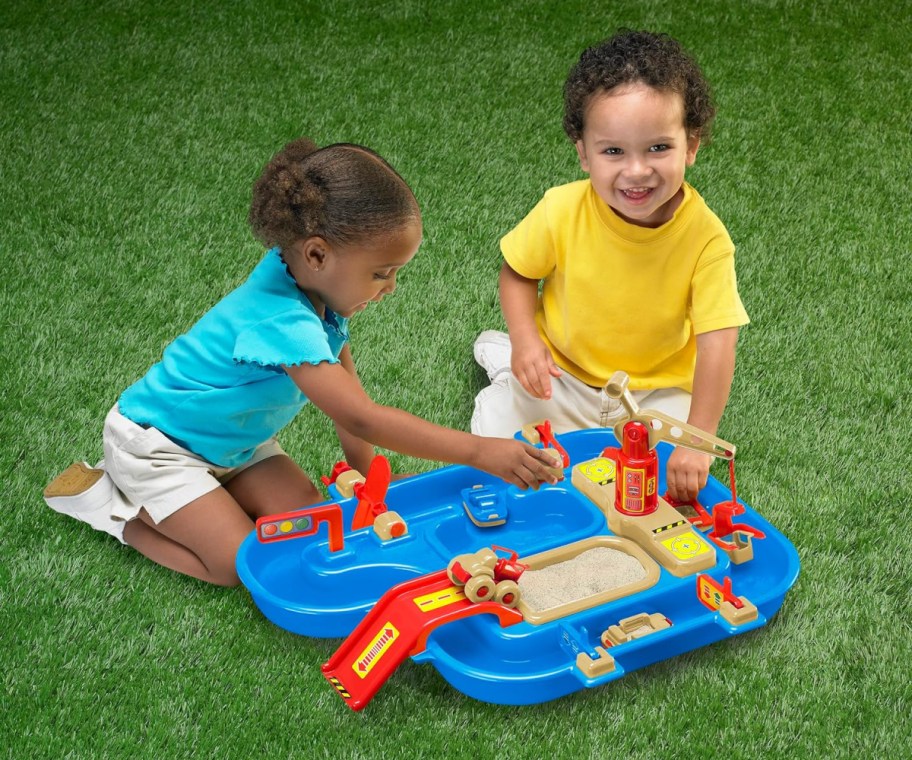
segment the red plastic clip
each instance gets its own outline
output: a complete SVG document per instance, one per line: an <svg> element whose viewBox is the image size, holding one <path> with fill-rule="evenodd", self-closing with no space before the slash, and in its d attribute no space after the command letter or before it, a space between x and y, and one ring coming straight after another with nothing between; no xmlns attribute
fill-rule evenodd
<svg viewBox="0 0 912 760"><path fill-rule="evenodd" d="M696 515L686 517L688 521L699 528L705 528L713 525L713 519L709 512L705 509L697 499L689 501L681 501L671 498L667 492L663 499L679 511L681 510L677 508L689 506L695 511Z"/></svg>
<svg viewBox="0 0 912 760"><path fill-rule="evenodd" d="M565 469L570 466L570 459L568 454L562 445L557 440L552 431L550 420L545 420L534 428L538 432L542 445L547 448L549 446L553 447L560 455Z"/></svg>
<svg viewBox="0 0 912 760"><path fill-rule="evenodd" d="M745 512L743 505L733 501L725 501L714 505L712 517L713 530L708 533L708 537L718 542L724 541L726 537L738 532L745 533L759 539L765 538L765 533L747 524L731 522L733 515L739 515Z"/></svg>
<svg viewBox="0 0 912 760"><path fill-rule="evenodd" d="M331 470L330 476L321 476L321 480L324 486L328 486L336 482L337 478L343 473L352 469L346 461L338 461Z"/></svg>

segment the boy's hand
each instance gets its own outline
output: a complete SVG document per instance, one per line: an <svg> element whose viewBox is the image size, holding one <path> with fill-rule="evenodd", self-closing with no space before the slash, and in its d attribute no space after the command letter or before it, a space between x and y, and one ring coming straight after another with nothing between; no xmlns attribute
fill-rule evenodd
<svg viewBox="0 0 912 760"><path fill-rule="evenodd" d="M478 443L477 462L476 466L522 489L531 488L536 490L541 482L554 483L558 480L548 468L554 466L554 460L543 450L514 439L490 438L476 437Z"/></svg>
<svg viewBox="0 0 912 760"><path fill-rule="evenodd" d="M676 447L670 456L666 468L666 480L668 495L676 501L687 503L697 498L699 492L706 484L712 457L706 454L681 447Z"/></svg>
<svg viewBox="0 0 912 760"><path fill-rule="evenodd" d="M554 363L551 353L543 341L537 337L529 342L521 343L514 342L512 347L511 368L513 374L528 393L536 398L547 400L551 398L551 377L559 377L563 371Z"/></svg>

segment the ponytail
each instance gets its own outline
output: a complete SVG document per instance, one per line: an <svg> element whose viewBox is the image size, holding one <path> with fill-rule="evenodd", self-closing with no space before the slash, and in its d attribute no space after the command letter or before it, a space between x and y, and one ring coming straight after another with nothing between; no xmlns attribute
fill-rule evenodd
<svg viewBox="0 0 912 760"><path fill-rule="evenodd" d="M412 191L398 173L374 151L359 145L341 143L319 148L308 138L299 138L285 146L266 166L254 184L252 201L248 219L254 235L266 246L288 247L297 240L318 236L337 244L348 244L400 228L411 221L420 220L420 212Z"/></svg>

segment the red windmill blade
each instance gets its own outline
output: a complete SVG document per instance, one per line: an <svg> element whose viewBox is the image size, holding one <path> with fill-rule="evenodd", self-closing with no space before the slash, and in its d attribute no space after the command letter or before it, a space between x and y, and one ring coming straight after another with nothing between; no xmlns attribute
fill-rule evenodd
<svg viewBox="0 0 912 760"><path fill-rule="evenodd" d="M384 500L391 481L392 474L389 462L385 456L377 455L371 462L365 481L354 486L353 491L358 500L351 529L355 530L373 525L374 519L387 510Z"/></svg>

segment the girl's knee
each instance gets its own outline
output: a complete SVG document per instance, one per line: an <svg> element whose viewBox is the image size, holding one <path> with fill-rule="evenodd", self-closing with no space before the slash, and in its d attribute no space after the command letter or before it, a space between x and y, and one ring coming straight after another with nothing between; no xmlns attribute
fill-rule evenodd
<svg viewBox="0 0 912 760"><path fill-rule="evenodd" d="M234 568L226 568L213 574L209 581L215 585L230 588L239 586L241 583L239 576Z"/></svg>
<svg viewBox="0 0 912 760"><path fill-rule="evenodd" d="M162 533L150 518L146 519L141 512L139 518L129 521L124 528L124 539L128 545L158 564L180 573L220 586L233 587L240 584L235 565L236 550L247 533L239 530L233 539L223 534L221 541L190 546L181 541L172 533L171 537Z"/></svg>
<svg viewBox="0 0 912 760"><path fill-rule="evenodd" d="M216 585L224 587L237 587L241 582L237 572L235 559L241 542L234 540L227 540L223 543L209 546L206 551L202 552L198 555L200 561L205 568L204 580Z"/></svg>
<svg viewBox="0 0 912 760"><path fill-rule="evenodd" d="M312 481L308 481L304 486L301 493L302 505L303 506L314 504L324 500L324 496Z"/></svg>
<svg viewBox="0 0 912 760"><path fill-rule="evenodd" d="M225 484L225 488L249 516L253 518L282 512L320 502L325 498L306 474L286 455L271 457L256 463L240 473Z"/></svg>

